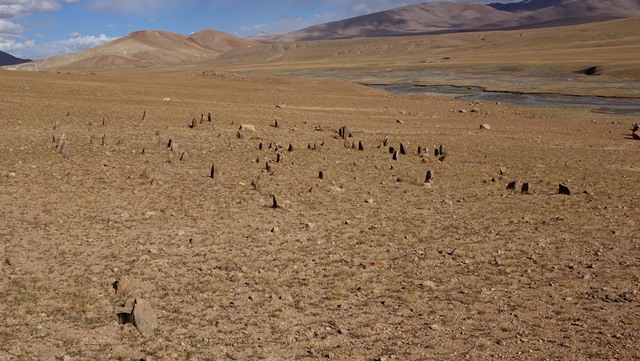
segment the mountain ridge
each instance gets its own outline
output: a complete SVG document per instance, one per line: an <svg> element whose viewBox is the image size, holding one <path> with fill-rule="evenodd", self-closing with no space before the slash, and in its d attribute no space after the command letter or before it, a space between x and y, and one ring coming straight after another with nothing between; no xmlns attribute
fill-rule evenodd
<svg viewBox="0 0 640 361"><path fill-rule="evenodd" d="M515 3L494 3L488 4L457 2L432 2L410 5L350 18L312 26L284 34L270 34L254 36L246 38L259 43L273 43L299 41L342 39L362 37L370 37L441 34L445 33L536 28L546 26L573 25L595 21L603 21L640 15L640 0L525 0Z"/></svg>
<svg viewBox="0 0 640 361"><path fill-rule="evenodd" d="M88 71L109 71L123 69L148 68L172 65L188 62L196 62L211 59L225 52L239 47L256 45L253 42L232 36L226 33L209 29L206 29L188 36L161 30L145 30L135 31L125 36L101 45L74 53L16 65L11 69L20 70L31 70Z"/></svg>
<svg viewBox="0 0 640 361"><path fill-rule="evenodd" d="M30 59L23 59L16 57L11 54L1 51L0 52L0 66L16 65L19 64L25 63L31 61Z"/></svg>

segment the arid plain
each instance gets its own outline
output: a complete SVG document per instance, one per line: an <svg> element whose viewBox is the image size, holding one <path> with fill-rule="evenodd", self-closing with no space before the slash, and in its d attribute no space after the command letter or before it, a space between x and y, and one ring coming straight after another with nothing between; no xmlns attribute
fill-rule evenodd
<svg viewBox="0 0 640 361"><path fill-rule="evenodd" d="M637 161L640 141L632 139L630 129L638 117L598 114L582 108L524 107L493 103L472 103L421 95L394 95L359 85L327 79L298 79L214 72L203 75L79 74L0 71L0 199L1 203L0 252L0 359L41 360L145 359L226 360L335 359L339 360L516 359L630 360L640 358L640 255L638 244L640 166ZM132 324L119 324L118 313L130 311L134 296L150 302L158 322L154 333L142 336ZM113 282L130 280L128 292L116 294ZM399 149L402 142L407 153L393 160L388 147ZM353 136L345 141L337 133L340 127L349 126ZM448 154L442 161L432 153L442 143ZM570 187L571 195L557 194L560 182ZM524 181L530 184L529 195L519 192ZM429 148L429 156L419 156L418 146ZM284 206L272 208L274 193ZM426 171L431 170L434 178L425 185ZM508 182L519 181L516 190L507 189ZM346 148L353 143L363 145L363 150Z"/></svg>

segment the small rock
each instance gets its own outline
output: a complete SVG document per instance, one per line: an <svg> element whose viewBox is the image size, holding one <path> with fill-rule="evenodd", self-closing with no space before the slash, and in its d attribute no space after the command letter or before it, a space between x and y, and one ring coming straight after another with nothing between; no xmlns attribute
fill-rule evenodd
<svg viewBox="0 0 640 361"><path fill-rule="evenodd" d="M133 308L131 313L133 322L134 325L143 336L153 336L155 329L158 325L158 323L154 311L149 302L143 299L137 298L134 302Z"/></svg>
<svg viewBox="0 0 640 361"><path fill-rule="evenodd" d="M368 203L371 204L373 203L373 199L371 198L369 198L365 200L367 204Z"/></svg>
<svg viewBox="0 0 640 361"><path fill-rule="evenodd" d="M440 326L436 324L433 324L429 326L429 329L433 331L441 331L441 327Z"/></svg>
<svg viewBox="0 0 640 361"><path fill-rule="evenodd" d="M480 124L480 129L490 130L491 128L489 124L482 124L481 126Z"/></svg>
<svg viewBox="0 0 640 361"><path fill-rule="evenodd" d="M285 202L283 198L277 195L273 195L273 197L272 208L277 209L279 208L282 209L286 208Z"/></svg>
<svg viewBox="0 0 640 361"><path fill-rule="evenodd" d="M286 104L284 103L278 103L275 107L278 109L282 109L286 108Z"/></svg>
<svg viewBox="0 0 640 361"><path fill-rule="evenodd" d="M271 233L276 234L280 232L279 228L278 227L274 227L271 229Z"/></svg>
<svg viewBox="0 0 640 361"><path fill-rule="evenodd" d="M559 189L558 194L565 195L571 195L571 192L568 186L564 184L560 183L562 184L559 184Z"/></svg>
<svg viewBox="0 0 640 361"><path fill-rule="evenodd" d="M254 125L250 124L242 124L239 129L241 131L256 132L256 129Z"/></svg>

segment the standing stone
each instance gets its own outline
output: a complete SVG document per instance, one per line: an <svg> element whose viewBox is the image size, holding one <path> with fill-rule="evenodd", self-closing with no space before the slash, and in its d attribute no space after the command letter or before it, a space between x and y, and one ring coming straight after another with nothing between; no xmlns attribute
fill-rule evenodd
<svg viewBox="0 0 640 361"><path fill-rule="evenodd" d="M167 148L171 149L172 147L172 143L173 143L172 139L169 139L168 143L167 144Z"/></svg>
<svg viewBox="0 0 640 361"><path fill-rule="evenodd" d="M132 312L131 312L133 324L136 328L142 335L146 337L150 337L154 336L154 332L158 325L157 319L154 311L149 302L143 299L137 298L134 301Z"/></svg>
<svg viewBox="0 0 640 361"><path fill-rule="evenodd" d="M436 147L434 150L434 156L437 157L439 156L439 149Z"/></svg>
<svg viewBox="0 0 640 361"><path fill-rule="evenodd" d="M339 131L339 135L344 139L346 139L352 137L352 132L347 126L343 126Z"/></svg>
<svg viewBox="0 0 640 361"><path fill-rule="evenodd" d="M64 136L63 136L58 139L58 140L56 148L57 148L59 152L62 152L66 144L66 142Z"/></svg>
<svg viewBox="0 0 640 361"><path fill-rule="evenodd" d="M294 149L292 144L289 144L288 151L289 152L293 152Z"/></svg>
<svg viewBox="0 0 640 361"><path fill-rule="evenodd" d="M261 177L259 176L254 180L252 180L252 183L251 183L255 191L256 190L258 192L262 192Z"/></svg>
<svg viewBox="0 0 640 361"><path fill-rule="evenodd" d="M395 161L397 161L399 156L398 153L398 151L394 151L392 158Z"/></svg>
<svg viewBox="0 0 640 361"><path fill-rule="evenodd" d="M571 192L568 186L564 184L560 183L562 184L559 184L559 194L564 195L571 195Z"/></svg>
<svg viewBox="0 0 640 361"><path fill-rule="evenodd" d="M395 152L395 148L393 147L389 147L388 150L390 154L393 154Z"/></svg>
<svg viewBox="0 0 640 361"><path fill-rule="evenodd" d="M191 125L189 127L192 129L196 128L198 123L197 122L195 116L192 120Z"/></svg>
<svg viewBox="0 0 640 361"><path fill-rule="evenodd" d="M208 114L208 122L212 122L212 116L210 112Z"/></svg>
<svg viewBox="0 0 640 361"><path fill-rule="evenodd" d="M258 146L259 151L260 150L263 150L263 144L261 141Z"/></svg>
<svg viewBox="0 0 640 361"><path fill-rule="evenodd" d="M185 152L183 152L180 158L181 163L182 162L186 162L188 158L188 154L185 150Z"/></svg>
<svg viewBox="0 0 640 361"><path fill-rule="evenodd" d="M217 175L218 171L215 165L216 164L212 164L210 171L210 173L209 178L214 179L215 179L216 175Z"/></svg>
<svg viewBox="0 0 640 361"><path fill-rule="evenodd" d="M383 144L384 147L386 147L388 143L388 135L386 136L385 137L382 144Z"/></svg>
<svg viewBox="0 0 640 361"><path fill-rule="evenodd" d="M359 151L364 151L364 147L362 141L359 141L358 148Z"/></svg>
<svg viewBox="0 0 640 361"><path fill-rule="evenodd" d="M442 157L446 157L448 155L448 151L447 150L443 144L440 144L439 148L439 152Z"/></svg>
<svg viewBox="0 0 640 361"><path fill-rule="evenodd" d="M279 209L284 209L285 207L285 203L284 199L279 196L274 194L272 198L273 198L273 201L272 208L276 209L281 208Z"/></svg>
<svg viewBox="0 0 640 361"><path fill-rule="evenodd" d="M324 178L324 173L323 171L319 171L319 179L323 180Z"/></svg>
<svg viewBox="0 0 640 361"><path fill-rule="evenodd" d="M400 154L405 155L406 155L406 151L405 147L403 143L401 143L400 146Z"/></svg>
<svg viewBox="0 0 640 361"><path fill-rule="evenodd" d="M506 188L508 190L515 190L517 187L517 181L514 180L514 181L509 182Z"/></svg>
<svg viewBox="0 0 640 361"><path fill-rule="evenodd" d="M432 170L428 170L426 174L425 181L424 183L430 183L433 178L433 172Z"/></svg>
<svg viewBox="0 0 640 361"><path fill-rule="evenodd" d="M530 186L528 182L524 182L522 186L521 191L522 194L526 194L527 195L532 193L530 193L531 191Z"/></svg>

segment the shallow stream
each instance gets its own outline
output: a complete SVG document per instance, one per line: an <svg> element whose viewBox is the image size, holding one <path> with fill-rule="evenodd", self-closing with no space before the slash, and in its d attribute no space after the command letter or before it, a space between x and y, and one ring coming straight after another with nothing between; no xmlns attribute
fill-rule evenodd
<svg viewBox="0 0 640 361"><path fill-rule="evenodd" d="M578 96L558 94L543 94L488 91L480 87L459 87L447 85L439 85L423 86L404 83L387 85L373 85L373 87L395 93L424 94L446 96L453 96L458 99L471 101L492 102L501 102L534 106L560 106L589 107L593 112L609 114L632 115L640 116L640 98L597 97L591 96Z"/></svg>

